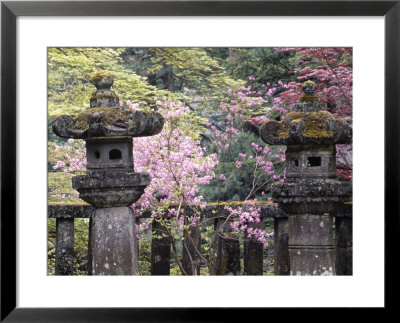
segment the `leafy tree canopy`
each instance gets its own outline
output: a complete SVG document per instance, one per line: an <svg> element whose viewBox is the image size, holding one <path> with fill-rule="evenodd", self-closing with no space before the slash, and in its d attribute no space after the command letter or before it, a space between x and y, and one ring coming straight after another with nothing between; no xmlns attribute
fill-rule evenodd
<svg viewBox="0 0 400 323"><path fill-rule="evenodd" d="M167 91L159 90L156 87L149 85L145 78L138 75L124 66L123 61L120 55L123 49L119 48L48 48L48 112L50 117L62 114L76 113L82 111L88 106L90 96L95 90L93 86L90 82L91 77L97 72L104 71L109 73L114 76L115 81L113 87L121 100L125 101L129 100L144 106L154 106L154 97L161 97L165 95L173 95Z"/></svg>
<svg viewBox="0 0 400 323"><path fill-rule="evenodd" d="M142 76L146 76L150 84L154 85L161 89L167 89L177 94L191 109L199 111L204 114L213 111L218 107L217 103L226 95L226 91L231 88L236 88L244 83L241 80L232 78L226 70L217 59L210 56L206 48L126 48L121 55L124 59L126 66L129 66Z"/></svg>

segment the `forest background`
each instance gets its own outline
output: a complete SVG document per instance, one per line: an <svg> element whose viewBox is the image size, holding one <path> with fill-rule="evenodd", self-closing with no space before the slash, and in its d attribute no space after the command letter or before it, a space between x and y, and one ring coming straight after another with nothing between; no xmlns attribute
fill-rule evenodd
<svg viewBox="0 0 400 323"><path fill-rule="evenodd" d="M55 117L62 114L79 114L87 108L90 96L95 90L89 79L96 73L105 72L114 76L113 90L120 98L120 103L134 109L159 111L166 120L163 132L155 137L134 139L135 171L148 171L152 177L152 182L139 202L138 215L145 209L152 209L154 219L167 210L171 220L163 222L172 240L174 260L171 264L171 274L185 274L180 262L182 250L185 246L184 229L195 224L202 227L202 248L199 252L202 260L201 274L212 274L215 236L213 223L199 221L201 210L205 203L217 203L236 202L239 207L231 208L236 203L226 204L225 209L239 220L232 222L232 231L242 237L254 238L271 247L272 228L269 223L265 223L266 230L254 231L248 223L260 221L257 205L261 203L271 203L271 183L285 180L284 164L285 146L269 146L262 142L259 133L260 124L270 119L281 120L294 106L302 93L301 84L308 79L317 83L317 94L328 111L351 122L352 114L352 48L224 48L48 48L48 201L52 203L82 203L71 186L71 176L85 173L85 149L83 140L65 140L54 135L50 126ZM85 274L87 266L88 219L75 219L75 266L77 275ZM149 275L151 231L147 222L143 221L138 228L140 243L140 273ZM337 176L343 180L352 180L352 145L337 145ZM54 274L55 221L50 218L48 228L48 274ZM198 215L186 222L180 208L184 204L199 205ZM265 263L265 274L272 273L270 261Z"/></svg>

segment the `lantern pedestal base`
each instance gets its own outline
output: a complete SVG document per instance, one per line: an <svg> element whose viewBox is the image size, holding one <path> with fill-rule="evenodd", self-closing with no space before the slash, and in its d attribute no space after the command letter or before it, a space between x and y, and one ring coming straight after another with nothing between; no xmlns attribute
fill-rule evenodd
<svg viewBox="0 0 400 323"><path fill-rule="evenodd" d="M138 262L138 242L136 237L135 224L135 217L131 207L112 207L110 208L104 208L96 209L93 215L92 232L91 240L92 246L92 275L139 275Z"/></svg>
<svg viewBox="0 0 400 323"><path fill-rule="evenodd" d="M129 206L139 200L145 189L150 183L150 175L147 173L123 172L116 170L110 171L104 170L103 172L99 171L90 175L83 175L72 177L72 187L77 190L81 199L97 208L105 208Z"/></svg>
<svg viewBox="0 0 400 323"><path fill-rule="evenodd" d="M323 215L307 215L293 215L289 216L289 242L290 272L291 275L336 275L335 256L335 248L332 223L332 216L327 214Z"/></svg>

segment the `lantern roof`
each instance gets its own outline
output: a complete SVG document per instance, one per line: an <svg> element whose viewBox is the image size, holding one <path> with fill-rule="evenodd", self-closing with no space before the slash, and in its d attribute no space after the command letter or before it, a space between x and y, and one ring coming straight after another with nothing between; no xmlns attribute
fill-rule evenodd
<svg viewBox="0 0 400 323"><path fill-rule="evenodd" d="M119 104L119 97L110 89L114 80L113 76L107 73L102 72L96 74L92 77L91 82L97 89L91 96L90 101L90 107L84 111L76 115L62 115L55 118L53 122L53 130L56 135L65 138L85 139L99 137L126 136L133 137L150 136L160 133L164 124L164 120L160 113L153 111L144 111L134 110L127 106Z"/></svg>
<svg viewBox="0 0 400 323"><path fill-rule="evenodd" d="M307 81L302 84L302 88L304 93L300 98L298 103L293 110L285 115L285 119L281 121L276 121L272 120L268 121L261 126L261 136L263 141L269 144L276 145L299 145L315 144L319 145L332 144L344 144L351 143L352 139L352 127L348 122L334 117L330 112L326 111L320 101L319 97L315 95L315 83L311 81Z"/></svg>

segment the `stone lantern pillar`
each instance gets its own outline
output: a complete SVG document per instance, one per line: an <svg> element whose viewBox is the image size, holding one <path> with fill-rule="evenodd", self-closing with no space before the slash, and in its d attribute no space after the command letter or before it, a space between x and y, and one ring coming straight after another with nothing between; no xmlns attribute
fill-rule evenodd
<svg viewBox="0 0 400 323"><path fill-rule="evenodd" d="M72 185L79 193L80 198L96 208L92 218L91 244L92 248L92 275L138 275L138 264L137 241L135 231L135 220L133 212L130 206L140 198L150 181L149 173L135 173L132 152L132 137L150 136L161 132L164 122L162 116L156 112L147 112L135 111L125 106L119 106L119 100L116 94L110 90L113 83L113 77L105 72L94 75L91 81L97 89L90 98L90 107L76 116L63 115L56 118L53 123L53 130L56 135L65 138L85 139L86 143L87 175L73 177Z"/></svg>
<svg viewBox="0 0 400 323"><path fill-rule="evenodd" d="M337 180L336 175L336 157L335 144L346 144L351 143L352 135L352 128L347 122L337 119L330 113L324 110L318 98L314 93L315 89L315 83L307 80L302 86L304 93L294 110L286 115L283 121L268 121L261 126L261 138L267 143L273 145L287 145L286 156L286 182L273 184L272 195L274 200L289 215L289 243L290 271L291 275L336 275L335 248L333 230L333 215L342 207L344 202L351 196L351 183Z"/></svg>

